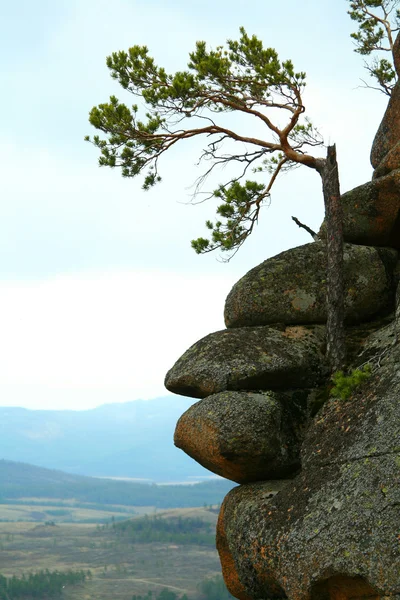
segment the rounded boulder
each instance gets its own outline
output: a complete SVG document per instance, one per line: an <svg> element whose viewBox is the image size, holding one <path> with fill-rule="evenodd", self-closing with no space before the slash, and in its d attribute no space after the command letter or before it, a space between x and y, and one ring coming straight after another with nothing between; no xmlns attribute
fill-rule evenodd
<svg viewBox="0 0 400 600"><path fill-rule="evenodd" d="M303 391L288 393L276 392L258 393L248 392L224 392L209 396L190 407L179 419L175 430L174 443L204 467L221 476L239 483L243 483L284 478L300 468L300 447L302 436L302 430L307 416L307 391Z"/></svg>
<svg viewBox="0 0 400 600"><path fill-rule="evenodd" d="M393 248L400 249L400 167L385 176L374 179L345 193L341 197L341 201L343 213L343 234L345 242L369 246L387 246ZM325 237L325 224L323 223L318 236Z"/></svg>
<svg viewBox="0 0 400 600"><path fill-rule="evenodd" d="M171 392L195 398L203 398L219 392L230 390L234 391L309 388L318 384L326 374L326 367L323 354L325 339L325 328L321 326L299 326L280 329L272 327L251 327L223 330L208 335L197 342L188 349L168 372L165 379L165 386Z"/></svg>
<svg viewBox="0 0 400 600"><path fill-rule="evenodd" d="M234 285L226 300L224 316L226 326L230 328L278 323L292 324L325 323L327 318L326 307L326 248L324 242L314 242L284 252L265 261L250 271ZM344 248L345 308L345 316L347 323L357 323L367 320L387 307L393 300L393 287L391 275L397 256L396 250L346 244Z"/></svg>

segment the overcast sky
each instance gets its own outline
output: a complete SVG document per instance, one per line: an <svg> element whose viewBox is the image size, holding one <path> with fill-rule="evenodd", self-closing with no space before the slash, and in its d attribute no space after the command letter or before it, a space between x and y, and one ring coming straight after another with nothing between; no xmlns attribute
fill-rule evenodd
<svg viewBox="0 0 400 600"><path fill-rule="evenodd" d="M162 183L148 193L141 191L141 180L122 180L118 171L97 167L98 150L83 141L84 136L94 132L88 122L88 111L114 94L126 99L104 65L107 54L144 43L158 62L170 72L184 70L196 40L203 39L215 46L237 37L240 25L278 51L281 58L292 58L296 69L306 71L308 84L305 100L307 111L323 133L326 143L337 143L342 192L371 179L372 170L369 161L370 147L387 102L382 94L359 87L363 72L362 57L354 53L349 33L355 29L347 14L348 0L252 0L192 0L0 0L0 56L2 76L0 146L1 174L0 183L0 405L31 408L84 409L107 403L166 396L163 383L165 373L190 345L209 332L223 328L223 301L235 281L258 263L284 250L312 240L289 219L293 214L316 230L324 216L319 176L304 167L280 178L273 189L271 206L262 212L261 221L252 237L229 264L221 262L216 254L197 256L190 247L190 240L205 234L204 219L214 217L214 204L189 205L193 182L200 173L196 164L201 145L182 146L161 161Z"/></svg>

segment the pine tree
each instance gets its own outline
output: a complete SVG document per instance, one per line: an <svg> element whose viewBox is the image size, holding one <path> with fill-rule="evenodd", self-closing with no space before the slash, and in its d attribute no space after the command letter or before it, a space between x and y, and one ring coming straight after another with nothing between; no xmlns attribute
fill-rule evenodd
<svg viewBox="0 0 400 600"><path fill-rule="evenodd" d="M329 146L326 159L314 156L313 150L324 142L305 112L303 97L307 77L303 71L296 71L291 60L281 61L275 49L265 47L255 35L250 37L242 27L239 40L228 40L226 46L209 49L204 41L197 42L195 50L190 54L187 70L169 74L155 63L146 46L134 46L127 51L114 52L106 61L111 75L124 89L145 102L148 107L144 117L140 115L137 103L130 108L111 95L109 102L91 109L89 122L106 136L85 137L100 150L99 166L119 167L123 177L144 176L143 189L147 190L160 181L159 163L162 156L179 142L201 136L208 140L198 162L211 164L197 182L197 191L215 168L230 165L236 166L238 172L208 195L219 200L216 220L205 222L210 235L192 241L192 246L197 253L204 253L219 249L232 257L253 231L263 207L268 206L272 187L278 175L297 166L303 165L318 172L322 180L327 230L328 298L327 349L332 371L339 369L344 363L343 286L343 244L339 178L335 146ZM250 123L257 120L259 135L242 133L242 128L229 126L228 113L240 115ZM254 179L246 179L251 172Z"/></svg>
<svg viewBox="0 0 400 600"><path fill-rule="evenodd" d="M359 22L359 28L357 32L350 34L356 45L355 52L365 56L373 55L370 63L365 61L364 65L369 74L378 84L378 88L365 83L366 87L377 89L390 96L397 79L396 71L394 67L395 53L395 35L400 29L400 4L400 0L350 0L350 8L348 13L353 21ZM381 52L386 53L386 58L378 59L377 54Z"/></svg>

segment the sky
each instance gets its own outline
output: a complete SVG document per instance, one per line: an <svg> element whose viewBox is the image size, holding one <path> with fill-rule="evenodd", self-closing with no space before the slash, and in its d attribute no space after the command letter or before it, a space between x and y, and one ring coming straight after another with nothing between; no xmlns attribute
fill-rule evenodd
<svg viewBox="0 0 400 600"><path fill-rule="evenodd" d="M98 150L84 141L84 135L96 133L87 121L90 108L107 100L111 94L134 103L111 77L105 64L106 55L138 44L147 46L157 62L171 72L185 69L196 40L204 40L213 47L238 37L240 25L263 40L265 46L276 48L281 58L292 58L296 69L307 72L306 110L329 144L336 142L342 192L368 181L373 173L368 159L372 141L388 101L384 95L364 88L359 78L367 77L349 35L355 28L347 14L348 0L261 0L217 0L56 0L0 0L0 67L2 75L0 149L0 405L42 409L89 409L102 404L167 396L163 383L166 372L189 346L208 333L223 328L224 300L234 283L251 268L282 251L311 241L310 237L291 222L292 214L317 231L324 216L319 176L305 167L280 177L273 188L270 207L263 209L256 231L229 264L217 254L195 255L189 241L205 234L204 221L216 214L213 202L191 204L194 180L203 172L196 162L203 146L195 143L178 147L159 164L163 181L149 192L143 192L141 179L122 179L118 171L97 167Z"/></svg>

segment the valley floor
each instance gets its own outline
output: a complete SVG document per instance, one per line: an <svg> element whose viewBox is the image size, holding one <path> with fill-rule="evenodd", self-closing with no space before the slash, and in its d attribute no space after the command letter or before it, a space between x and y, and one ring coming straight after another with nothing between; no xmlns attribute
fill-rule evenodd
<svg viewBox="0 0 400 600"><path fill-rule="evenodd" d="M63 600L131 600L133 595L144 595L150 590L155 595L166 587L179 595L186 594L191 598L199 597L198 585L205 579L220 574L220 566L216 550L211 546L181 545L174 543L140 543L133 544L123 538L116 536L111 526L106 528L93 524L58 523L50 525L27 522L1 522L0 527L0 538L1 574L7 577L14 575L19 576L44 569L65 571L69 569L91 571L91 576L82 584L63 589ZM198 513L203 513L208 520L216 520L216 515L204 509L197 509Z"/></svg>

